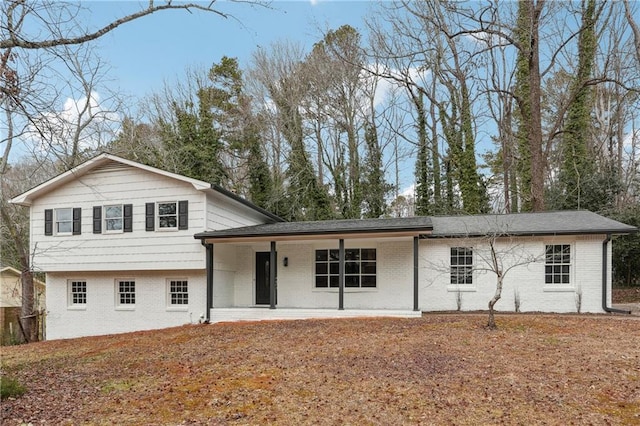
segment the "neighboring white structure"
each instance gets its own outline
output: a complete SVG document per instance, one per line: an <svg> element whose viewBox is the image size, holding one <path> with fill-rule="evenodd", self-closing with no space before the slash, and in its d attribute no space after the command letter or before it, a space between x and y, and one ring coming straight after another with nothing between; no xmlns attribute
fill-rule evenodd
<svg viewBox="0 0 640 426"><path fill-rule="evenodd" d="M294 318L381 315L419 316L421 311L485 309L496 288L496 276L490 261L492 250L505 274L503 297L495 307L504 311L603 312L609 309L611 278L611 235L635 232L635 228L586 211L499 215L326 221L289 223L218 187L107 154L103 154L11 200L31 208L31 245L34 268L47 273L47 337L53 339L158 328L205 320L214 322L243 319Z"/></svg>
<svg viewBox="0 0 640 426"><path fill-rule="evenodd" d="M21 272L13 267L4 267L0 269L0 344L5 344L17 341L22 341L21 332L18 324L23 300L22 295L22 285ZM33 279L34 291L34 307L36 311L43 312L45 308L45 283L35 278Z"/></svg>

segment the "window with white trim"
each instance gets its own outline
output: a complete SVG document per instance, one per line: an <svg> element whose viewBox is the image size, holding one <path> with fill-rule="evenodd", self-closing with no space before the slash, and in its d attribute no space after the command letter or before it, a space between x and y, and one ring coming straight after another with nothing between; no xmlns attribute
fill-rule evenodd
<svg viewBox="0 0 640 426"><path fill-rule="evenodd" d="M48 236L59 235L63 236L74 235L80 235L82 230L82 208L59 208L55 209L44 209L44 235Z"/></svg>
<svg viewBox="0 0 640 426"><path fill-rule="evenodd" d="M59 209L55 209L55 232L57 235L64 234L72 234L73 228L73 208L61 208Z"/></svg>
<svg viewBox="0 0 640 426"><path fill-rule="evenodd" d="M178 215L177 202L157 202L158 224L158 229L177 229L178 225Z"/></svg>
<svg viewBox="0 0 640 426"><path fill-rule="evenodd" d="M106 232L123 232L123 205L108 205L104 207L104 228Z"/></svg>
<svg viewBox="0 0 640 426"><path fill-rule="evenodd" d="M168 279L169 302L169 306L184 306L188 305L189 301L188 286L188 280L184 279Z"/></svg>
<svg viewBox="0 0 640 426"><path fill-rule="evenodd" d="M468 285L473 284L473 247L451 247L450 252L450 284L455 285Z"/></svg>
<svg viewBox="0 0 640 426"><path fill-rule="evenodd" d="M376 248L350 248L345 250L345 263L344 276L346 288L375 288L377 284ZM318 249L315 254L315 288L335 288L339 287L339 250L335 249Z"/></svg>
<svg viewBox="0 0 640 426"><path fill-rule="evenodd" d="M568 244L557 244L553 245L546 245L545 252L545 284L570 284L571 254L571 246Z"/></svg>
<svg viewBox="0 0 640 426"><path fill-rule="evenodd" d="M117 297L116 301L119 306L131 306L135 305L136 300L135 285L135 280L118 280L116 285L117 289Z"/></svg>
<svg viewBox="0 0 640 426"><path fill-rule="evenodd" d="M68 283L69 306L82 306L86 305L87 301L87 285L86 281L82 280L69 280Z"/></svg>

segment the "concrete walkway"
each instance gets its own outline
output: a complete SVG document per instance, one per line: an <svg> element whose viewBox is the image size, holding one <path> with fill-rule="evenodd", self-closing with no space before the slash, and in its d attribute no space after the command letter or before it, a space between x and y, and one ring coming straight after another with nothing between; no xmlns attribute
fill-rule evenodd
<svg viewBox="0 0 640 426"><path fill-rule="evenodd" d="M612 307L614 308L626 310L630 310L634 316L640 316L640 303L627 303L625 304L613 304Z"/></svg>

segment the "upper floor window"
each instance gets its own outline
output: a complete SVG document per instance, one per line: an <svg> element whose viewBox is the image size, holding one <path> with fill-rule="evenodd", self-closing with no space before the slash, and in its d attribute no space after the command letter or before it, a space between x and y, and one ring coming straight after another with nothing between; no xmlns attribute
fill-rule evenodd
<svg viewBox="0 0 640 426"><path fill-rule="evenodd" d="M148 231L154 231L156 228L160 230L184 230L188 229L188 200L166 202L168 201L153 203L146 203L145 208L145 229Z"/></svg>
<svg viewBox="0 0 640 426"><path fill-rule="evenodd" d="M47 209L44 211L45 221L44 225L45 231L45 235L77 235L81 234L81 208L60 208L56 209Z"/></svg>
<svg viewBox="0 0 640 426"><path fill-rule="evenodd" d="M452 285L465 284L473 284L473 248L469 247L451 247L450 254L450 282Z"/></svg>
<svg viewBox="0 0 640 426"><path fill-rule="evenodd" d="M570 244L558 244L556 245L546 245L545 250L545 284L570 284L571 249Z"/></svg>
<svg viewBox="0 0 640 426"><path fill-rule="evenodd" d="M133 212L133 204L113 204L115 205L97 206L93 206L93 231L95 234L99 234L103 232L109 233L132 232Z"/></svg>
<svg viewBox="0 0 640 426"><path fill-rule="evenodd" d="M375 288L377 284L376 248L350 248L345 250L344 282L345 288ZM315 271L315 288L339 287L339 250L333 249L316 250Z"/></svg>
<svg viewBox="0 0 640 426"><path fill-rule="evenodd" d="M104 212L105 220L104 218L106 232L122 232L123 228L123 210L122 205L110 205L104 207Z"/></svg>
<svg viewBox="0 0 640 426"><path fill-rule="evenodd" d="M178 220L177 215L177 202L170 202L168 203L157 203L158 217L158 226L160 229L167 228L177 228L177 224Z"/></svg>
<svg viewBox="0 0 640 426"><path fill-rule="evenodd" d="M64 208L60 209L55 209L55 230L56 234L71 234L73 229L73 213L72 208Z"/></svg>

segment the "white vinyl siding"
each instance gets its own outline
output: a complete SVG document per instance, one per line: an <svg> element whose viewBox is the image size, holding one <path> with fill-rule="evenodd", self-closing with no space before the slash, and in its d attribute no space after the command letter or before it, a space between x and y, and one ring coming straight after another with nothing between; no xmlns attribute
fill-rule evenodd
<svg viewBox="0 0 640 426"><path fill-rule="evenodd" d="M31 248L34 253L34 265L37 269L47 271L87 271L205 269L205 249L192 235L204 231L206 194L193 188L191 184L129 166L120 166L91 172L35 200L31 208ZM189 229L172 232L145 232L145 203L165 200L187 200L189 204ZM82 208L82 234L73 236L69 233L54 239L44 235L44 209L57 208L61 204ZM107 231L107 207L120 205L122 213L126 204L132 205L131 232ZM97 205L103 206L102 233L98 238L93 232L93 208ZM115 208L112 226L118 228L124 226Z"/></svg>
<svg viewBox="0 0 640 426"><path fill-rule="evenodd" d="M219 229L263 223L267 219L251 208L217 193L209 193L197 190L189 183L133 167L113 163L110 167L94 170L36 199L31 208L31 249L35 253L34 266L42 271L86 271L99 270L106 271L129 270L189 270L205 268L205 250L201 243L193 238L193 234L210 229ZM183 230L172 228L172 232L146 232L146 203L156 203L188 201L188 229ZM74 236L70 234L53 239L44 235L44 210L62 206L82 207L82 234ZM131 232L106 232L104 209L102 220L102 234L97 238L93 231L93 207L98 206L132 205ZM157 220L157 206L154 212Z"/></svg>
<svg viewBox="0 0 640 426"><path fill-rule="evenodd" d="M254 225L265 223L265 218L254 210L250 209L236 201L230 200L220 194L213 194L208 196L206 210L206 226L207 230L219 230Z"/></svg>

